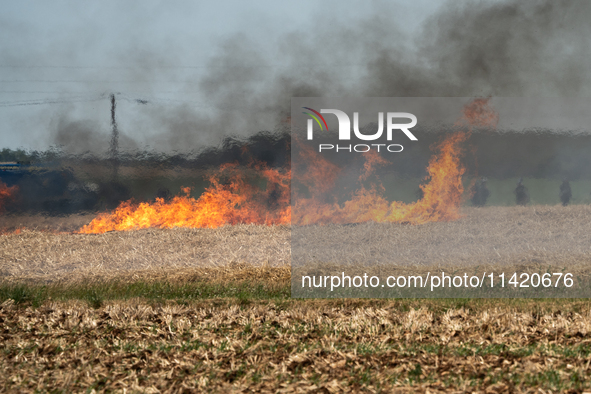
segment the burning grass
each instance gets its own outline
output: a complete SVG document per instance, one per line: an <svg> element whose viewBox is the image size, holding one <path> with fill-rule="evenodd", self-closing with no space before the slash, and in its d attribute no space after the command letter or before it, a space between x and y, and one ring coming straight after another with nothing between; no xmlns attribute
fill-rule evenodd
<svg viewBox="0 0 591 394"><path fill-rule="evenodd" d="M423 197L417 201L409 204L396 201L390 202L383 197L384 189L382 184L373 184L371 188L367 188L361 183L374 172L376 166L388 164L387 160L372 152L364 153L365 164L359 179L360 186L344 204L326 202L326 194L338 193L332 187L340 169L336 168L319 154L312 153L309 149L303 149L304 159L293 161L299 164L293 171L295 181L299 181L311 191L311 198L304 198L295 194L291 223L299 225L326 224L346 224L367 222L421 224L436 222L457 220L460 216L460 209L463 191L462 176L465 170L460 161L461 145L467 138L467 133L459 132L451 135L435 147L435 152L430 161L427 169L428 175L425 180L426 184L420 186Z"/></svg>
<svg viewBox="0 0 591 394"><path fill-rule="evenodd" d="M159 198L153 203L145 202L137 204L130 200L119 205L113 212L100 214L88 224L82 227L79 232L85 234L96 234L111 231L122 231L149 228L171 228L175 227L196 228L216 228L224 225L245 224L264 224L268 225L289 224L291 214L290 197L290 172L268 167L259 163L255 163L248 169L241 168L234 164L223 165L218 172L209 177L210 185L198 199L189 196L190 188L183 188L184 195L176 196L169 201ZM258 184L259 178L265 181L267 187L261 188Z"/></svg>
<svg viewBox="0 0 591 394"><path fill-rule="evenodd" d="M18 190L19 189L15 186L8 187L4 183L0 181L0 212L1 214L4 209L4 205L5 201L9 200L14 198L15 195Z"/></svg>
<svg viewBox="0 0 591 394"><path fill-rule="evenodd" d="M197 199L190 197L190 189L184 188L184 195L176 196L169 201L158 197L155 202L136 202L131 200L121 203L113 212L100 214L78 231L83 234L98 234L110 231L125 231L149 228L217 228L224 225L247 224L264 224L269 225L288 224L303 225L335 223L341 224L373 222L421 224L459 219L463 190L462 177L466 169L461 162L463 145L471 134L473 127L496 127L498 115L485 99L475 99L465 106L463 113L454 126L457 130L433 147L434 151L427 168L428 175L421 186L422 197L416 203L388 202L383 196L384 188L380 181L367 188L363 183L375 170L376 166L390 164L388 160L373 151L361 154L365 160L357 187L342 205L338 201L339 187L335 184L342 169L296 137L292 138L292 168L273 168L252 160L248 168L242 168L236 163L223 165L209 177L210 184Z"/></svg>
<svg viewBox="0 0 591 394"><path fill-rule="evenodd" d="M100 214L78 231L83 234L98 234L110 231L124 231L151 228L217 228L225 225L246 224L259 224L274 225L291 223L301 225L333 223L358 223L370 221L419 224L458 219L463 190L462 179L464 169L460 162L461 144L468 138L466 133L459 132L450 136L438 145L428 167L428 183L420 187L424 195L418 202L411 204L396 202L389 203L383 196L383 187L374 185L371 189L367 189L361 184L375 169L375 165L384 165L388 162L376 154L364 154L365 162L359 181L361 186L350 199L343 204L326 202L326 197L334 194L336 175L341 169L304 146L300 151L306 170L294 171L294 181L302 183L312 195L309 199L294 194L295 203L292 210L290 199L291 170L279 170L255 163L248 170L234 165L225 165L209 178L210 184L198 199L189 196L190 189L184 188L184 195L176 196L169 201L160 198L153 202L137 203L131 200L121 203L113 212ZM264 180L265 186L258 185L252 177Z"/></svg>

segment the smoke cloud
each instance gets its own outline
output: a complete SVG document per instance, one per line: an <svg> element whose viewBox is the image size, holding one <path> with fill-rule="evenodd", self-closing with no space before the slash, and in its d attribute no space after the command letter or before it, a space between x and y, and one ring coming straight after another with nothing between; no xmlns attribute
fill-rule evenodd
<svg viewBox="0 0 591 394"><path fill-rule="evenodd" d="M245 32L218 39L217 49L202 68L182 68L184 49L174 39L175 31L146 45L140 36L156 28L138 17L120 37L98 25L88 31L82 30L71 45L58 45L40 31L28 38L2 47L3 58L16 64L83 63L96 62L97 68L71 68L72 80L89 81L84 85L71 85L90 92L102 92L104 98L80 109L81 104L40 110L38 124L50 129L44 146L58 145L71 154L107 154L110 129L108 95L117 92L117 120L121 134L120 147L122 151L146 150L167 153L196 153L220 145L228 137L246 138L262 131L288 131L290 97L403 96L516 96L589 97L591 89L590 3L583 0L564 2L543 1L523 2L514 0L489 2L447 1L411 32L399 23L400 9L388 3L372 3L373 11L353 20L340 17L337 2L333 13L316 13L306 29L300 28L277 36L263 45ZM79 48L101 44L101 31L106 40L117 40L123 44L111 50L114 63L127 66L101 68L97 57L79 58ZM34 77L50 82L58 70L33 68L13 69L12 78ZM24 51L15 43L30 44L35 37L43 42L36 50ZM37 141L43 140L29 121L21 126ZM19 30L18 23L2 19L5 33ZM180 99L162 97L162 92L178 93ZM74 92L64 88L62 96L70 99ZM79 21L90 26L101 22ZM121 24L122 17L112 22Z"/></svg>
<svg viewBox="0 0 591 394"><path fill-rule="evenodd" d="M186 90L199 90L202 96L201 104L165 105L158 101L134 110L142 120L120 128L133 142L128 147L147 146L164 151L195 151L220 142L228 136L246 137L262 130L277 130L286 127L291 97L326 96L554 96L582 97L591 94L591 78L588 66L591 62L590 30L591 4L585 1L557 2L548 1L458 2L446 2L436 14L428 18L413 37L396 29L396 9L385 7L353 25L325 15L319 16L312 30L292 32L277 38L275 48L262 48L245 35L235 35L222 42L203 73L186 76ZM94 141L98 126L59 121L51 143L64 144L77 152L92 148L103 152L104 142ZM143 88L157 91L158 68L174 63L175 54L157 56L138 50L128 57L141 64L141 72L135 71L134 77Z"/></svg>
<svg viewBox="0 0 591 394"><path fill-rule="evenodd" d="M236 108L235 117L248 101L248 113L267 116L267 128L272 117L278 122L287 114L290 96L520 96L589 96L591 83L588 65L591 61L590 26L587 19L591 14L591 3L580 1L563 3L543 2L462 3L450 2L436 15L428 19L418 36L408 43L405 36L391 27L396 14L375 15L353 27L330 23L331 28L283 37L279 45L280 57L288 64L284 69L260 82L262 70L247 66L250 58L253 63L261 60L253 52L244 57L245 65L239 73L235 66L236 42L224 47L209 74L202 82L210 101L220 108ZM245 123L237 127L235 118L226 119L223 130L260 130L259 118L239 117Z"/></svg>

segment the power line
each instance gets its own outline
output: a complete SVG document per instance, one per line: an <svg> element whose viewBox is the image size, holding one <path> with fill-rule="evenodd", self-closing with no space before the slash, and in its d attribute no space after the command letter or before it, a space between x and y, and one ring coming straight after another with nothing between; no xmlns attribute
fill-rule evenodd
<svg viewBox="0 0 591 394"><path fill-rule="evenodd" d="M205 65L193 66L114 66L110 65L100 66L77 66L55 65L0 65L0 68L40 68L63 69L186 69L205 68L210 67Z"/></svg>
<svg viewBox="0 0 591 394"><path fill-rule="evenodd" d="M85 97L76 97L64 98L48 99L30 100L24 101L0 102L0 107L28 106L36 105L55 104L67 103L84 102L96 101L104 99L106 97L104 94L99 96Z"/></svg>
<svg viewBox="0 0 591 394"><path fill-rule="evenodd" d="M61 93L55 90L45 91L37 91L7 90L3 90L5 91L0 90L0 94L4 93L11 94L57 94ZM182 91L176 90L178 91L158 91L158 94L199 94L203 92L199 91ZM136 93L140 94L149 93L153 93L153 90L146 90L142 91L127 91L130 93ZM86 91L69 91L62 93L68 94L80 94L89 93Z"/></svg>
<svg viewBox="0 0 591 394"><path fill-rule="evenodd" d="M161 105L172 104L170 105L188 104L194 107L200 108L215 109L226 112L235 111L252 111L247 107L225 107L209 103L196 101L161 98L151 96L137 97L133 97L120 93L115 93L115 96L121 100L138 104L157 104ZM111 97L112 94L102 93L98 95L86 96L78 96L63 98L43 99L19 101L8 101L0 102L0 108L5 107L31 106L38 105L75 103L99 101Z"/></svg>
<svg viewBox="0 0 591 394"><path fill-rule="evenodd" d="M112 81L104 80L0 80L0 83L137 83L144 84L148 81L144 80L110 80ZM150 84L159 83L173 83L192 84L196 84L201 83L196 81L158 81L150 80L149 82Z"/></svg>
<svg viewBox="0 0 591 394"><path fill-rule="evenodd" d="M8 101L0 102L0 107L6 107L27 106L53 104L72 103L97 101L105 99L108 96L105 92L99 95L85 96L78 96L63 98L59 98L13 101ZM205 108L212 108L216 106L207 103L185 100L179 100L153 97L137 98L131 97L117 92L116 96L125 101L141 104L191 104Z"/></svg>
<svg viewBox="0 0 591 394"><path fill-rule="evenodd" d="M78 66L56 65L0 65L0 68L19 68L23 69L30 68L65 69L204 69L215 68L216 64L211 64L207 65L177 66L123 66L105 65L107 66ZM231 67L254 68L305 68L322 66L323 67L367 67L367 63L351 63L347 64L339 63L332 64L314 63L297 65L289 64L257 64L253 65L237 63L228 65Z"/></svg>

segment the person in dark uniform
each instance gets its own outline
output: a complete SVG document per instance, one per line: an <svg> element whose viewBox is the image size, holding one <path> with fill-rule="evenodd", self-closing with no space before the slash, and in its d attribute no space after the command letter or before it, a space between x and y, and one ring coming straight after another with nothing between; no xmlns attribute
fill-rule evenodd
<svg viewBox="0 0 591 394"><path fill-rule="evenodd" d="M481 207L485 205L488 198L490 194L489 190L487 186L487 177L483 177L479 180L477 180L471 189L471 196L472 194L471 201L474 206Z"/></svg>
<svg viewBox="0 0 591 394"><path fill-rule="evenodd" d="M569 203L572 197L572 191L568 180L564 179L560 187L559 197L563 206L567 206Z"/></svg>
<svg viewBox="0 0 591 394"><path fill-rule="evenodd" d="M524 206L528 204L530 199L529 194L527 189L523 184L523 178L520 178L517 184L517 186L514 192L516 196L516 201L517 205L521 205Z"/></svg>

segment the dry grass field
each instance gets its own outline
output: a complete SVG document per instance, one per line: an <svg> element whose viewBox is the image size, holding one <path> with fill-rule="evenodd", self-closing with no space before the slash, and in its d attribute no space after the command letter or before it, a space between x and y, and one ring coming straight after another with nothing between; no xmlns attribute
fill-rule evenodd
<svg viewBox="0 0 591 394"><path fill-rule="evenodd" d="M0 369L2 373L0 392L376 392L591 392L591 303L587 300L480 300L458 299L430 300L304 300L290 299L290 228L286 226L228 226L217 229L157 229L89 235L73 234L73 224L82 218L63 218L59 228L48 221L42 231L33 227L0 235ZM342 236L360 231L374 243L361 256L379 257L381 245L397 252L396 264L505 264L509 266L533 261L584 266L591 261L591 206L533 206L468 208L460 221L416 226L372 223L343 227ZM323 228L309 227L310 244L325 242Z"/></svg>
<svg viewBox="0 0 591 394"><path fill-rule="evenodd" d="M533 263L561 265L567 267L591 266L591 205L576 205L566 207L552 206L464 208L464 218L457 221L412 225L381 223L368 223L351 226L310 226L294 231L293 241L290 226L265 226L249 225L227 226L215 229L156 229L88 235L70 233L89 221L88 217L57 218L52 232L51 219L44 218L42 231L30 225L16 233L10 232L0 237L0 276L4 278L33 278L53 280L59 277L98 276L111 276L135 270L161 270L191 267L222 266L232 263L267 264L274 266L291 264L291 249L304 257L312 252L317 260L343 264L349 262L380 263L401 266L501 266L514 267ZM14 227L18 218L0 218L0 228ZM34 218L29 217L21 220L32 223Z"/></svg>
<svg viewBox="0 0 591 394"><path fill-rule="evenodd" d="M62 216L49 216L38 214L25 214L21 215L9 214L0 214L0 234L10 234L21 229L26 229L36 231L59 232L74 232L84 225L89 223L97 214L78 214Z"/></svg>
<svg viewBox="0 0 591 394"><path fill-rule="evenodd" d="M560 264L567 266L591 263L591 205L562 206L548 206L463 208L464 217L456 221L429 223L421 225L410 225L372 222L346 226L311 226L294 230L292 237L292 250L300 255L300 259L306 261L318 260L336 263L359 263L364 262L406 266L505 266L510 267L534 262Z"/></svg>
<svg viewBox="0 0 591 394"><path fill-rule="evenodd" d="M24 278L41 281L54 281L60 279L77 279L81 277L100 278L112 278L125 273L141 271L176 271L182 268L197 267L225 266L234 262L247 263L256 265L263 264L287 266L290 260L290 234L289 227L281 226L275 227L249 225L227 226L217 229L151 229L127 232L111 232L103 234L91 235L22 230L17 234L0 235L0 275L6 279L20 280Z"/></svg>

